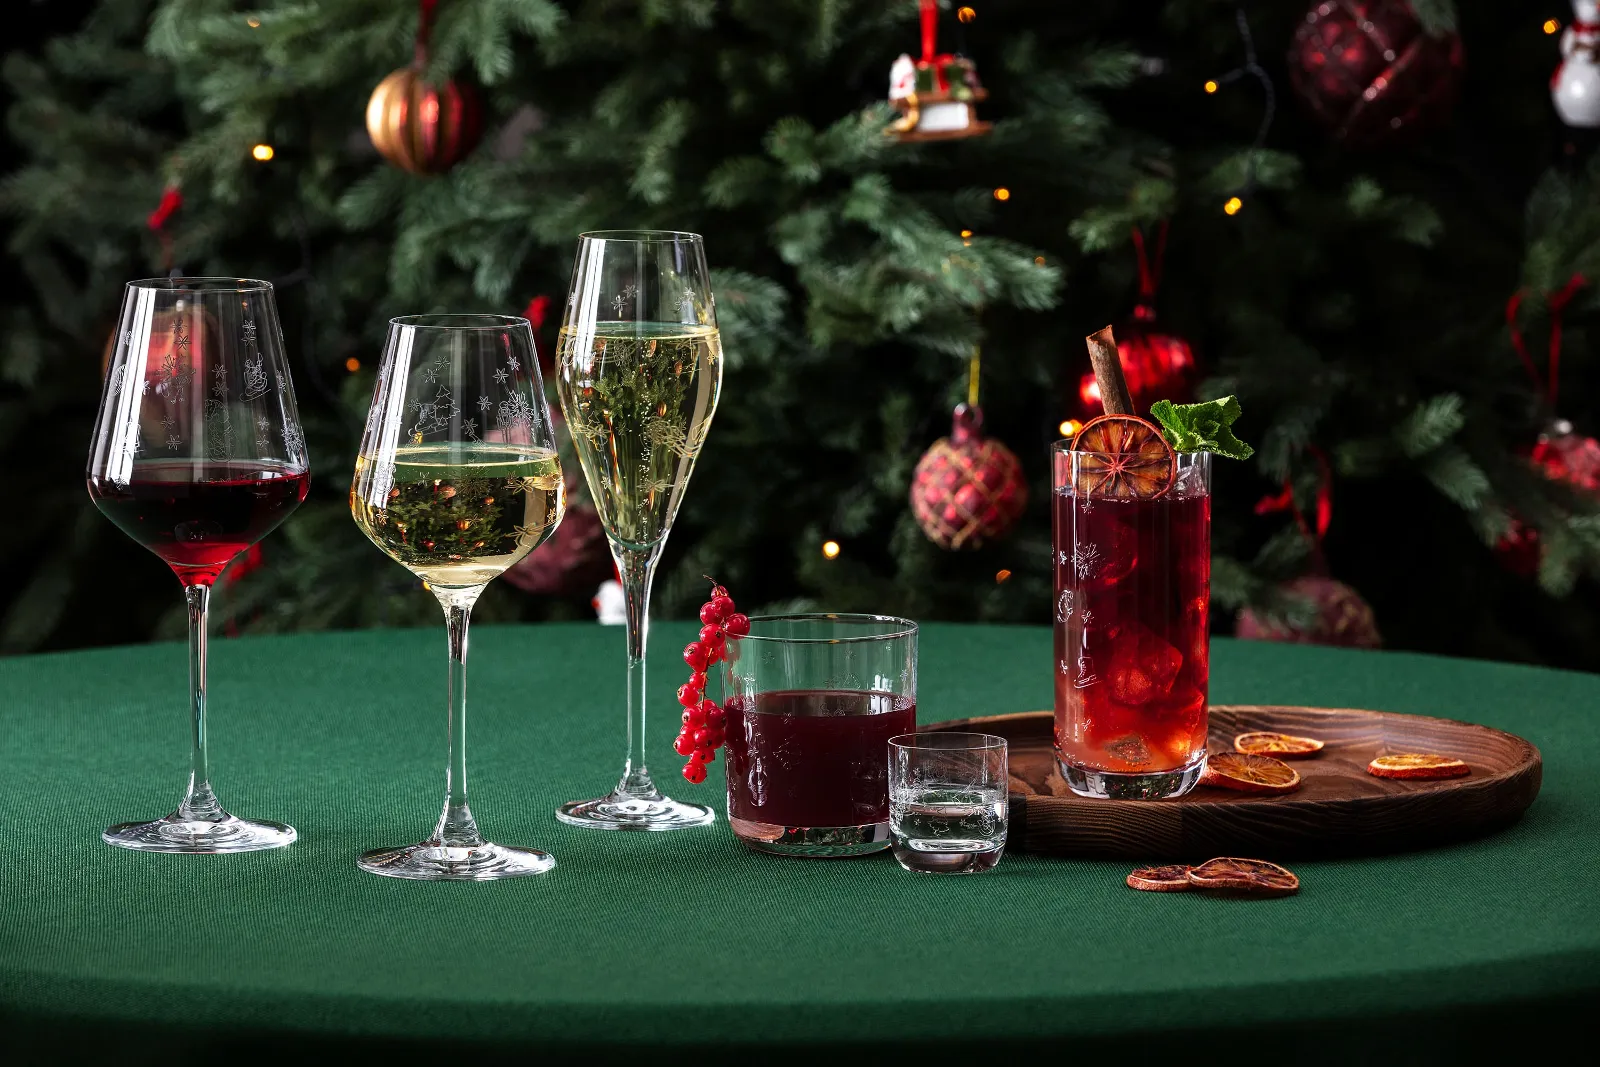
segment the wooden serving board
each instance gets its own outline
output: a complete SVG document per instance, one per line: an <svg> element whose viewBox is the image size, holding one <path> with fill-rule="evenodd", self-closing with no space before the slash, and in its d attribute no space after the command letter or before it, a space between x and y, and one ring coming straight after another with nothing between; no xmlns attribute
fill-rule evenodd
<svg viewBox="0 0 1600 1067"><path fill-rule="evenodd" d="M1200 785L1184 797L1160 801L1108 800L1075 796L1059 775L1052 746L1052 713L1043 711L967 719L930 725L924 730L975 730L1007 738L1011 790L1008 847L1039 853L1085 857L1122 857L1152 861L1201 860L1227 854L1266 858L1368 854L1423 848L1493 833L1514 823L1538 795L1542 774L1541 754L1530 742L1495 729L1438 718L1363 710L1276 706L1212 706L1208 746L1211 752L1232 751L1235 734L1264 729L1317 738L1328 743L1319 755L1291 762L1303 779L1298 791L1281 795L1244 794ZM1365 772L1372 757L1404 752L1435 753L1465 760L1472 769L1470 777L1429 781L1382 779Z"/></svg>

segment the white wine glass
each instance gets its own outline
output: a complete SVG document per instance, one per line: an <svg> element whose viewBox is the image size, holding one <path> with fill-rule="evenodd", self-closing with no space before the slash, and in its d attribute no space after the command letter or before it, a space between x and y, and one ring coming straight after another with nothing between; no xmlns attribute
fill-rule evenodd
<svg viewBox="0 0 1600 1067"><path fill-rule="evenodd" d="M598 231L581 235L556 355L557 385L563 412L621 578L625 596L627 677L626 754L620 779L608 795L563 804L556 816L567 824L598 829L667 830L709 824L715 815L709 806L672 801L654 784L646 765L646 651L651 587L656 567L717 406L723 369L719 336L701 236L675 231Z"/></svg>
<svg viewBox="0 0 1600 1067"><path fill-rule="evenodd" d="M174 853L231 853L283 847L297 838L291 825L238 818L225 811L210 782L207 715L207 629L210 588L230 562L276 528L307 496L309 466L271 284L252 279L181 277L138 280L127 284L87 466L87 488L98 509L129 536L165 561L183 585L188 609L191 746L189 781L180 807L164 818L115 825L101 835L108 844L135 850Z"/></svg>
<svg viewBox="0 0 1600 1067"><path fill-rule="evenodd" d="M466 664L470 611L488 582L529 554L552 535L564 512L565 490L530 326L526 319L493 315L418 315L392 319L349 495L355 522L378 547L417 576L442 605L447 625L449 660L448 761L444 807L431 837L417 844L369 851L357 861L362 868L379 875L424 880L481 880L542 873L554 866L554 858L541 850L498 845L483 839L468 803L465 761Z"/></svg>

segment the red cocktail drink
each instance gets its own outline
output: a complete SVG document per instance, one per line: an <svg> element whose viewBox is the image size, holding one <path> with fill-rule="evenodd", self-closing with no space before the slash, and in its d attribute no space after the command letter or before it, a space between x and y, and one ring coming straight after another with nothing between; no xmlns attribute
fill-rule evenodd
<svg viewBox="0 0 1600 1067"><path fill-rule="evenodd" d="M1203 453L1177 453L1171 485L1149 496L1100 493L1085 454L1057 447L1055 487L1055 746L1062 774L1071 788L1083 795L1142 798L1180 795L1192 788L1203 769L1206 755L1209 609L1210 455Z"/></svg>

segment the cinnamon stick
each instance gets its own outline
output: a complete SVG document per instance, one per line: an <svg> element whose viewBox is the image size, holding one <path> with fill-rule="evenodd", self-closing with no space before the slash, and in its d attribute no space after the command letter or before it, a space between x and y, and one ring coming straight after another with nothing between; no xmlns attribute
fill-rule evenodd
<svg viewBox="0 0 1600 1067"><path fill-rule="evenodd" d="M1112 327L1108 325L1085 339L1104 411L1109 415L1134 415L1135 411L1120 362Z"/></svg>

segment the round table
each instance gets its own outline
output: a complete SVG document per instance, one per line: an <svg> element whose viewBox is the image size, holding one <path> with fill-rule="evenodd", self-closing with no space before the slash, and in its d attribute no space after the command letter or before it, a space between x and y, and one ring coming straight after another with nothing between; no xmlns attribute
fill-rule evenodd
<svg viewBox="0 0 1600 1067"><path fill-rule="evenodd" d="M187 769L184 650L170 643L0 660L0 741L6 790L0 893L0 1042L44 1054L115 1046L124 1057L274 1056L314 1048L435 1057L464 1042L481 1051L538 1049L546 1059L636 1053L696 1063L869 1048L881 1057L1029 1051L1130 1056L1170 1041L1188 1057L1241 1034L1307 1061L1360 1055L1417 1060L1580 1036L1600 980L1600 676L1405 654L1215 641L1213 700L1365 707L1453 717L1513 731L1538 745L1545 759L1544 790L1521 823L1493 838L1405 856L1295 863L1304 888L1293 898L1257 902L1134 892L1122 885L1129 864L1012 854L988 875L947 879L907 874L886 856L811 862L750 853L734 843L723 820L721 760L702 786L683 782L669 748L688 624L658 624L650 663L660 711L650 737L657 773L676 796L716 803L719 821L707 829L648 835L583 831L556 824L554 807L611 786L622 758L622 631L594 624L482 627L471 637L469 755L473 808L494 840L550 849L559 865L545 877L479 884L406 882L370 876L353 865L362 849L424 837L442 801L446 675L443 631L373 631L214 641L211 670L213 779L231 811L295 824L300 841L275 853L190 857L121 852L99 842L106 824L171 810ZM1050 634L1047 628L928 624L921 633L920 715L923 721L1050 707Z"/></svg>

